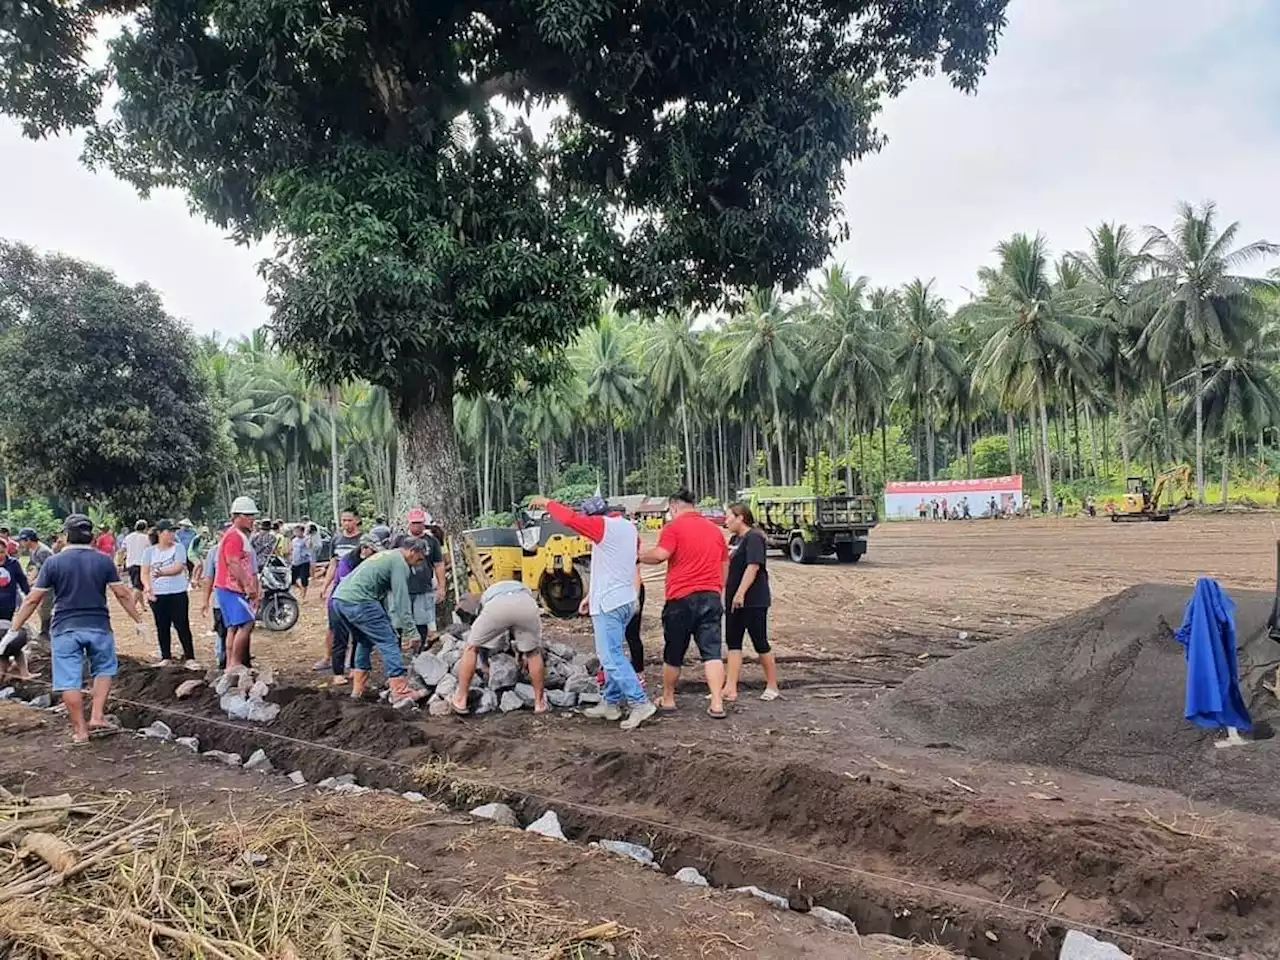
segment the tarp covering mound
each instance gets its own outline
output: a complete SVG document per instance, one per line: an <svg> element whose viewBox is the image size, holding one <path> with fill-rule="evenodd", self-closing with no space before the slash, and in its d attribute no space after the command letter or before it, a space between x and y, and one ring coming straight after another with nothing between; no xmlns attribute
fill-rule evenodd
<svg viewBox="0 0 1280 960"><path fill-rule="evenodd" d="M1079 613L1009 638L979 646L922 671L876 702L872 714L887 734L920 744L948 743L988 758L1069 768L1132 782L1171 788L1189 796L1273 814L1280 813L1280 792L1274 788L1280 765L1280 738L1219 750L1212 743L1223 734L1184 721L1185 653L1172 634L1181 623L1191 586L1140 585L1108 598ZM1235 602L1241 688L1260 738L1280 724L1280 700L1262 685L1274 683L1280 662L1280 645L1267 636L1272 594L1258 591L1227 590Z"/></svg>

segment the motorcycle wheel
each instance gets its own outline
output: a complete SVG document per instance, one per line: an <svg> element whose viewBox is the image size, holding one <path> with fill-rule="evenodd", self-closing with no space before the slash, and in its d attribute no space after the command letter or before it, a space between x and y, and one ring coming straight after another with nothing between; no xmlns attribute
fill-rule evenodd
<svg viewBox="0 0 1280 960"><path fill-rule="evenodd" d="M261 611L261 620L265 629L274 632L282 632L290 629L297 623L300 613L298 601L290 594L284 592L274 594L264 601Z"/></svg>

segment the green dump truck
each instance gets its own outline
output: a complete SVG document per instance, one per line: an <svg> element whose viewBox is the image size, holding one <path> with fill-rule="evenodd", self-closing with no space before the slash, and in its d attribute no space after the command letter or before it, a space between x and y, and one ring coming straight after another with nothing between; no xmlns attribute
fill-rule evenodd
<svg viewBox="0 0 1280 960"><path fill-rule="evenodd" d="M857 563L866 552L870 530L878 523L875 499L868 496L816 496L811 488L800 486L783 487L757 487L739 491L739 499L749 505L770 546L783 552L795 563L814 563L819 557L835 555L841 563Z"/></svg>

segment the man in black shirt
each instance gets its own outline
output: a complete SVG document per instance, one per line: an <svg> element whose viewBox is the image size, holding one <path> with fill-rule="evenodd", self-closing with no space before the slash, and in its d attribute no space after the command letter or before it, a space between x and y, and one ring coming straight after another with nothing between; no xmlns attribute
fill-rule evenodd
<svg viewBox="0 0 1280 960"><path fill-rule="evenodd" d="M766 687L760 699L769 702L779 697L775 657L767 640L767 621L771 597L766 562L767 542L762 532L755 527L753 513L746 504L737 503L730 506L726 514L726 527L732 535L725 587L727 666L723 697L729 703L737 700L737 683L742 663L743 641L746 635L750 636L765 675Z"/></svg>

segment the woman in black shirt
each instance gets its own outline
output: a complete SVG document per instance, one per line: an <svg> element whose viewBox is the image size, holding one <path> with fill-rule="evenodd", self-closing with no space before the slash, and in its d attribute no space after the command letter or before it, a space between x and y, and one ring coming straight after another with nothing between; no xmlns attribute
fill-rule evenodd
<svg viewBox="0 0 1280 960"><path fill-rule="evenodd" d="M724 602L726 613L726 641L728 653L724 699L730 702L737 700L737 683L741 668L744 636L749 634L765 675L766 687L759 699L770 702L779 696L775 657L768 642L767 633L768 610L771 600L766 562L767 542L762 532L755 527L752 511L745 504L735 503L728 508L725 527L732 533Z"/></svg>

